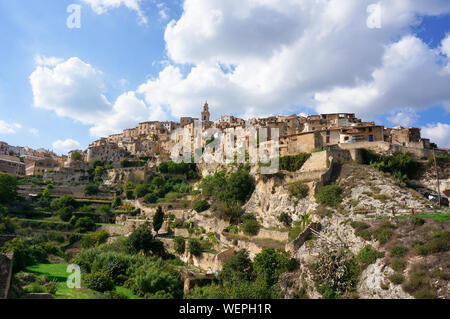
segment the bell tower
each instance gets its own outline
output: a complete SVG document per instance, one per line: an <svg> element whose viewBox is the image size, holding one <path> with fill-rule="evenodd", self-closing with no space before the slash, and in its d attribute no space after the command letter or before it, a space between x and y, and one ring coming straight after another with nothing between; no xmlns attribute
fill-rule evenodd
<svg viewBox="0 0 450 319"><path fill-rule="evenodd" d="M203 107L203 112L201 114L202 122L208 122L210 121L210 117L209 106L207 102L208 101L206 101Z"/></svg>

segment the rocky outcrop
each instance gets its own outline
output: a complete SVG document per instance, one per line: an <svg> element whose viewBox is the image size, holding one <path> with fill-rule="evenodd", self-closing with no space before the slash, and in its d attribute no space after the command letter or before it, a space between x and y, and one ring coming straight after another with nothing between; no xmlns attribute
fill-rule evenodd
<svg viewBox="0 0 450 319"><path fill-rule="evenodd" d="M395 285L387 278L395 272L383 263L382 259L378 259L376 263L369 265L363 272L360 277L357 287L357 292L360 298L365 299L412 299L414 298L403 290L400 285Z"/></svg>

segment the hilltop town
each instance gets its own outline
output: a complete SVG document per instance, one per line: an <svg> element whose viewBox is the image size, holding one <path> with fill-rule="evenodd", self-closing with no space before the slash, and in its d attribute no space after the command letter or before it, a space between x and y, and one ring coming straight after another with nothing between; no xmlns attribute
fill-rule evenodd
<svg viewBox="0 0 450 319"><path fill-rule="evenodd" d="M0 298L347 298L449 298L449 240L450 150L441 148L422 136L419 128L387 127L358 119L355 114L342 113L305 116L292 115L244 120L229 115L211 122L209 105L204 103L200 118L182 117L179 122L143 122L137 126L95 141L85 150L74 150L61 157L50 151L10 146L2 141L0 146ZM200 122L202 135L201 146L205 150L213 143L217 133L248 128L279 130L279 168L275 173L263 174L264 163L213 162L181 163L173 162L172 151L184 136L194 143L193 135L174 135L175 131L194 133ZM56 283L50 278L61 278L69 263L80 265L83 275L82 286L71 291L63 282ZM258 148L274 146L270 132L267 143L258 137ZM250 137L236 134L236 140L242 137L248 150ZM225 147L219 143L215 150ZM344 269L342 275L335 269Z"/></svg>
<svg viewBox="0 0 450 319"><path fill-rule="evenodd" d="M364 122L352 113L347 113L312 115L307 117L296 115L271 117L246 120L232 116L222 116L214 122L210 120L209 104L205 102L201 115L201 123L203 131L212 128L223 132L231 128L245 128L249 126L257 129L264 128L271 129L275 128L279 130L279 152L280 156L292 155L303 152L310 152L315 149L338 145L345 149L361 147L362 143L373 143L373 145L367 144L369 148L386 147L393 151L408 150L416 154L419 158L431 156L431 148L436 148L438 153L445 153L449 150L440 149L428 139L421 137L420 128L411 127L407 128L400 127L386 128L373 122ZM162 160L169 160L172 148L177 141L171 140L171 135L175 130L181 128L194 132L194 123L199 118L181 117L179 122L167 121L152 121L140 123L137 127L125 129L122 133L108 136L95 141L89 145L87 150L72 150L68 155L58 156L54 153L43 149L33 150L27 147L13 147L4 142L0 142L0 172L15 174L20 176L41 174L58 171L63 175L77 175L84 166L79 162L90 163L96 160L114 163L119 163L130 156L139 157L158 157ZM202 142L203 147L208 143L206 138ZM72 158L76 153L76 161Z"/></svg>

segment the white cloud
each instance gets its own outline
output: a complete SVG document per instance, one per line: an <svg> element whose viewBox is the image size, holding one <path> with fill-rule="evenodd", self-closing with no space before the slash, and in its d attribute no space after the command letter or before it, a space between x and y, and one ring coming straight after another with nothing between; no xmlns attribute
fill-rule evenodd
<svg viewBox="0 0 450 319"><path fill-rule="evenodd" d="M29 131L32 135L39 136L39 130L34 128L30 128Z"/></svg>
<svg viewBox="0 0 450 319"><path fill-rule="evenodd" d="M43 66L55 66L60 63L63 62L63 59L54 57L47 57L39 55L36 55L34 59L36 65Z"/></svg>
<svg viewBox="0 0 450 319"><path fill-rule="evenodd" d="M34 97L34 106L53 111L59 116L66 117L91 126L90 132L92 136L97 137L119 132L125 128L135 126L137 122L160 118L167 118L162 107L158 106L150 108L132 92L125 93L118 97L115 103L110 103L104 94L104 86L101 72L76 57L73 57L51 68L47 67L37 66L36 70L30 75L30 81Z"/></svg>
<svg viewBox="0 0 450 319"><path fill-rule="evenodd" d="M87 124L95 123L101 114L109 109L111 106L103 94L104 87L100 72L76 57L75 57L54 66L53 68L38 66L34 72L30 75L30 81L34 97L34 106L36 107L54 111L60 116L65 117L70 117L82 123Z"/></svg>
<svg viewBox="0 0 450 319"><path fill-rule="evenodd" d="M419 119L419 115L412 109L411 108L408 108L398 111L391 112L391 114L388 118L388 121L397 126L410 127Z"/></svg>
<svg viewBox="0 0 450 319"><path fill-rule="evenodd" d="M430 140L438 145L438 147L446 148L450 148L450 126L449 124L441 123L436 123L434 124L428 124L427 126L423 127L422 126L422 131L421 135L425 138L429 138Z"/></svg>
<svg viewBox="0 0 450 319"><path fill-rule="evenodd" d="M2 120L0 120L0 134L15 134L22 126L18 123L8 123Z"/></svg>
<svg viewBox="0 0 450 319"><path fill-rule="evenodd" d="M199 103L207 98L211 103L213 116L225 113L246 114L300 111L302 105L314 108L319 112L338 112L351 111L369 117L396 109L410 108L417 110L441 103L450 109L450 72L445 73L443 59L438 50L432 49L417 37L410 35L410 26L420 23L419 15L438 15L450 12L450 2L442 0L429 1L425 4L417 0L391 1L385 0L379 1L382 8L382 29L369 29L366 24L368 6L374 0L334 0L330 1L296 0L211 0L207 1L186 0L183 7L184 11L180 19L169 23L165 33L167 52L172 62L154 79L150 80L139 88L139 92L145 94L147 103L153 106L165 106L175 117L183 114L197 115ZM185 76L177 63L194 65ZM443 50L449 46L444 42Z"/></svg>
<svg viewBox="0 0 450 319"><path fill-rule="evenodd" d="M146 25L148 21L143 12L140 5L141 0L80 0L83 2L90 5L92 9L95 13L99 15L103 14L107 12L111 9L120 8L118 7L124 6L131 10L135 11L139 18L139 22Z"/></svg>
<svg viewBox="0 0 450 319"><path fill-rule="evenodd" d="M433 49L411 33L410 27L419 24L421 15L439 15L450 13L450 0L405 0L399 1L379 0L382 10L382 29L367 28L367 8L374 0L331 0L327 1L307 0L185 0L181 17L169 23L164 33L169 60L158 75L139 86L136 91L125 93L114 102L106 99L100 72L77 58L72 58L51 68L39 66L31 77L36 106L52 110L62 116L67 116L92 126L91 134L98 136L117 130L133 122L157 117L166 118L166 112L176 117L184 115L198 117L203 101L207 99L210 105L213 118L227 113L242 116L259 116L276 113L298 113L302 111L333 112L352 111L365 118L397 110L407 109L415 112L428 107L442 104L450 110L450 66L450 57L441 53L448 53L450 39L442 42L441 48ZM91 4L98 14L105 12L110 8L126 4L122 1L82 0ZM130 8L139 8L139 1L129 1Z"/></svg>
<svg viewBox="0 0 450 319"><path fill-rule="evenodd" d="M65 140L59 140L55 141L52 145L53 149L57 152L64 154L68 153L70 151L81 148L81 144L77 141L72 139L67 139Z"/></svg>

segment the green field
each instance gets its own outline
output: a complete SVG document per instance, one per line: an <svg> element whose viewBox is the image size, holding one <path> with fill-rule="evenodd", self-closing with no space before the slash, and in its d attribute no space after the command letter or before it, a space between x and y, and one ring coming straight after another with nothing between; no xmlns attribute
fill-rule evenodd
<svg viewBox="0 0 450 319"><path fill-rule="evenodd" d="M66 283L67 279L70 274L66 272L68 264L37 264L26 268L27 272L33 273L38 276L47 276L50 281L58 281L58 288L56 293L54 296L55 299L97 299L102 297L102 294L93 290L86 288L74 289L68 288ZM138 299L138 297L133 294L131 290L123 287L117 286L115 291L122 293L130 299Z"/></svg>

